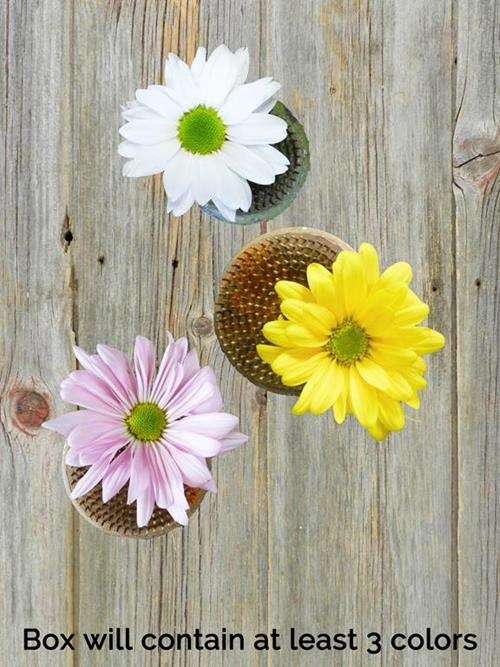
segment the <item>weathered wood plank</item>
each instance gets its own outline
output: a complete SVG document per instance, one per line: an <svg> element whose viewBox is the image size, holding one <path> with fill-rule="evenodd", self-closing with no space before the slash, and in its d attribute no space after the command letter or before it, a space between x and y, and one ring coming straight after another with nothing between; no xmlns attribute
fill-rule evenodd
<svg viewBox="0 0 500 667"><path fill-rule="evenodd" d="M0 613L3 620L0 631L0 665L29 665L72 664L72 656L66 660L62 653L55 661L37 652L23 652L23 627L69 632L72 624L71 512L61 485L60 440L40 429L40 423L50 415L64 409L58 398L58 382L71 368L69 349L70 331L69 265L61 235L65 218L65 200L68 184L64 174L68 149L65 57L68 14L64 1L48 0L44 3L6 2L0 6L0 49L3 61L0 79L0 125L3 131L0 146L0 217L1 233L0 332L1 463L0 468L2 537L0 541Z"/></svg>
<svg viewBox="0 0 500 667"><path fill-rule="evenodd" d="M495 0L363 3L238 0L138 0L134 2L10 2L0 8L0 40L6 63L0 81L1 165L2 282L0 286L1 479L4 491L0 611L9 620L0 631L0 663L20 665L331 665L331 653L185 653L23 653L22 628L31 625L62 632L103 631L113 626L131 627L135 638L148 631L243 631L248 637L267 629L331 632L355 628L359 633L425 630L478 632L481 646L471 654L427 653L366 655L362 651L333 657L344 665L467 665L495 666L500 646L498 631L498 402L498 221L499 181L498 20ZM117 150L120 105L139 87L161 80L163 60L169 50L191 59L198 43L213 48L220 43L251 48L251 77L272 74L283 83L281 98L303 121L312 144L312 171L294 206L268 226L310 225L331 231L355 246L365 239L377 245L384 265L405 258L415 267L414 288L431 304L431 325L447 335L448 347L431 359L421 412L409 416L407 429L378 446L354 422L338 429L327 414L320 418L290 416L291 398L264 395L234 372L218 347L212 327L214 293L225 264L260 228L241 229L212 221L195 209L181 220L167 219L161 179L124 180ZM101 340L131 352L135 334L142 333L164 346L166 328L189 339L221 377L227 410L241 415L241 426L251 437L248 447L214 463L220 494L206 499L189 528L147 543L104 536L73 513L60 479L61 440L38 430L47 402L51 414L65 409L58 399L58 384L71 367L70 339L91 350ZM451 144L456 117L453 155L456 213L453 206Z"/></svg>
<svg viewBox="0 0 500 667"><path fill-rule="evenodd" d="M377 446L357 423L336 427L331 416L294 418L287 413L294 400L273 397L269 403L270 551L271 557L270 614L271 624L317 632L356 628L361 635L375 630L387 636L396 631L422 631L428 626L452 628L455 621L453 576L455 568L452 523L453 388L449 373L453 353L452 208L450 159L452 66L452 23L450 2L304 3L298 1L274 4L270 15L269 48L276 77L283 82L285 99L303 118L312 146L312 170L304 191L284 218L287 224L308 224L329 230L355 246L367 239L379 249L384 266L403 258L414 266L414 288L431 305L431 325L443 332L449 340L447 348L429 361L428 386L420 413L408 413L406 429ZM368 658L362 652L341 655L342 665L388 664L423 665L419 652L396 658L387 647L381 655ZM300 664L330 665L331 654L301 654ZM425 654L425 665L453 665L451 654Z"/></svg>
<svg viewBox="0 0 500 667"><path fill-rule="evenodd" d="M214 290L226 262L255 231L220 225L194 209L181 220L168 219L161 179L128 180L121 176L122 161L117 154L120 103L132 97L136 88L162 80L163 59L170 50L190 59L199 43L213 48L223 41L235 48L246 42L252 50L254 75L259 56L258 33L253 30L258 2L203 3L184 1L117 3L114 7L95 1L76 4L74 36L74 82L75 152L78 157L73 170L74 196L70 209L75 239L71 249L78 288L76 334L80 345L90 349L101 340L129 351L138 332L164 345L167 327L176 335L188 334L192 345L200 351L204 363L212 363L221 377L227 409L241 416L241 428L251 434L252 445L213 464L220 489L217 497L207 497L189 528L148 543L109 538L79 521L79 569L78 628L83 630L114 625L131 626L137 638L146 631L220 631L223 626L251 633L266 625L267 590L266 543L267 524L265 446L260 407L254 399L255 389L232 371L216 343L212 325ZM96 653L93 665L137 665L137 654ZM180 653L163 657L161 664L198 664L198 656ZM141 665L159 664L158 653L139 653ZM233 655L220 653L216 664L235 664ZM200 655L201 664L213 664L213 655ZM241 665L254 664L244 655ZM239 18L230 29L233 14Z"/></svg>
<svg viewBox="0 0 500 667"><path fill-rule="evenodd" d="M495 0L459 2L457 63L458 71L456 95L457 120L454 143L456 217L457 351L458 479L459 501L458 546L459 581L459 612L460 626L479 635L479 651L461 656L460 665L496 665L500 651L499 613L500 559L500 500L498 484L500 479L498 382L499 376L499 301L498 297L500 192L500 74L498 66L500 47L498 4Z"/></svg>

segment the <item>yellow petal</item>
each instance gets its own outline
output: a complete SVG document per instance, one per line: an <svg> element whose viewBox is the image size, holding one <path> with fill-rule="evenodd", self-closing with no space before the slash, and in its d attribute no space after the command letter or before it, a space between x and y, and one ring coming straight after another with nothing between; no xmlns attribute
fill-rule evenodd
<svg viewBox="0 0 500 667"><path fill-rule="evenodd" d="M388 433L388 429L382 424L380 420L378 420L375 425L368 428L368 431L372 437L378 441L382 441L386 437Z"/></svg>
<svg viewBox="0 0 500 667"><path fill-rule="evenodd" d="M386 269L383 273L381 277L384 282L388 283L396 281L397 282L402 282L407 285L411 282L412 278L412 269L410 265L406 262L401 261L397 262Z"/></svg>
<svg viewBox="0 0 500 667"><path fill-rule="evenodd" d="M370 357L378 364L386 368L395 368L409 365L415 362L417 358L417 354L410 349L396 345L389 345L373 340L370 343Z"/></svg>
<svg viewBox="0 0 500 667"><path fill-rule="evenodd" d="M391 386L385 390L389 397L399 400L409 400L414 393L410 385L403 375L399 372L394 370L388 370L388 375L391 381Z"/></svg>
<svg viewBox="0 0 500 667"><path fill-rule="evenodd" d="M412 367L422 374L427 370L427 364L424 358L420 356L418 356L415 360L412 365Z"/></svg>
<svg viewBox="0 0 500 667"><path fill-rule="evenodd" d="M340 268L340 275L342 279L345 312L348 317L353 316L356 310L362 307L366 298L366 287L362 260L358 253L346 252L346 257Z"/></svg>
<svg viewBox="0 0 500 667"><path fill-rule="evenodd" d="M283 352L282 348L270 345L259 344L255 347L260 358L266 363L270 364Z"/></svg>
<svg viewBox="0 0 500 667"><path fill-rule="evenodd" d="M304 326L293 323L286 323L290 325L287 330L287 337L290 342L289 347L323 347L328 341L328 336L318 334Z"/></svg>
<svg viewBox="0 0 500 667"><path fill-rule="evenodd" d="M362 325L365 320L376 318L377 314L381 308L388 308L395 312L403 302L408 291L406 285L400 284L380 289L374 289L367 297L355 312L355 317Z"/></svg>
<svg viewBox="0 0 500 667"><path fill-rule="evenodd" d="M407 405L413 408L414 409L419 409L420 407L420 401L419 397L417 393L415 393L410 399L405 401Z"/></svg>
<svg viewBox="0 0 500 667"><path fill-rule="evenodd" d="M359 249L359 254L362 260L365 280L369 290L379 278L379 261L377 253L374 247L370 244L366 243L362 243Z"/></svg>
<svg viewBox="0 0 500 667"><path fill-rule="evenodd" d="M309 348L308 349L290 350L282 352L275 360L272 365L272 369L276 374L281 376L283 384L287 386L295 386L303 384L312 376L315 370L324 360L328 358L328 353Z"/></svg>
<svg viewBox="0 0 500 667"><path fill-rule="evenodd" d="M404 427L405 421L404 413L401 404L401 402L380 394L379 397L379 420L391 431L399 431Z"/></svg>
<svg viewBox="0 0 500 667"><path fill-rule="evenodd" d="M394 344L410 348L418 354L423 354L433 352L442 348L445 344L445 340L442 334L427 327L421 326L415 326L411 327L393 327L384 337L384 342L388 344Z"/></svg>
<svg viewBox="0 0 500 667"><path fill-rule="evenodd" d="M310 406L310 411L314 414L320 414L332 406L344 389L344 374L341 368L333 359L321 379L321 383L318 382L317 390L311 399Z"/></svg>
<svg viewBox="0 0 500 667"><path fill-rule="evenodd" d="M416 391L424 389L427 385L426 381L422 374L416 369L412 366L404 369L403 373L406 379L409 383L412 388Z"/></svg>
<svg viewBox="0 0 500 667"><path fill-rule="evenodd" d="M334 287L333 278L331 272L319 263L313 263L308 265L307 270L307 278L309 286L317 303L329 309L335 310L336 294Z"/></svg>
<svg viewBox="0 0 500 667"><path fill-rule="evenodd" d="M395 324L398 326L402 326L415 325L419 323L427 317L429 313L429 308L425 303L421 302L420 303L408 306L399 310L398 311L395 318Z"/></svg>
<svg viewBox="0 0 500 667"><path fill-rule="evenodd" d="M345 419L347 411L347 401L349 378L348 373L348 369L344 367L338 366L338 371L342 378L339 382L341 382L342 386L338 397L333 405L333 412L335 421L339 424L342 424Z"/></svg>
<svg viewBox="0 0 500 667"><path fill-rule="evenodd" d="M294 322L305 326L324 336L329 336L337 323L333 314L327 309L317 304L308 304L298 300L292 299L286 299L281 304L281 310L284 316Z"/></svg>
<svg viewBox="0 0 500 667"><path fill-rule="evenodd" d="M320 389L322 383L322 379L328 369L330 363L330 359L325 359L318 364L314 372L303 388L299 398L292 409L292 414L300 415L311 410L311 400Z"/></svg>
<svg viewBox="0 0 500 667"><path fill-rule="evenodd" d="M362 327L363 327L369 336L381 336L390 328L394 321L394 311L389 308L381 305L378 309L372 309L366 316L357 319Z"/></svg>
<svg viewBox="0 0 500 667"><path fill-rule="evenodd" d="M418 328L426 330L427 336L418 344L412 346L414 350L419 354L431 353L443 348L445 344L445 340L444 336L440 333L436 331L426 327L420 327Z"/></svg>
<svg viewBox="0 0 500 667"><path fill-rule="evenodd" d="M372 386L381 390L385 391L391 387L391 380L386 370L381 366L368 357L366 357L356 364L357 369L362 378Z"/></svg>
<svg viewBox="0 0 500 667"><path fill-rule="evenodd" d="M378 415L378 406L376 390L364 381L354 365L349 368L349 394L354 414L360 423L367 428L375 425Z"/></svg>
<svg viewBox="0 0 500 667"><path fill-rule="evenodd" d="M314 298L310 290L306 287L298 283L291 281L281 280L275 283L275 290L280 298L283 300L288 298L301 300L307 302L314 302Z"/></svg>
<svg viewBox="0 0 500 667"><path fill-rule="evenodd" d="M294 347L289 342L287 332L292 323L284 320L275 320L265 324L262 330L264 337L270 342L276 345L284 347Z"/></svg>

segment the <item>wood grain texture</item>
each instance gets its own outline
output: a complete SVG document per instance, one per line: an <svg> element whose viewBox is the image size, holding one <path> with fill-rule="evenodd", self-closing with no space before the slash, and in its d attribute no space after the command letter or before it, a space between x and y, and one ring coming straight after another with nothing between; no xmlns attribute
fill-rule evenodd
<svg viewBox="0 0 500 667"><path fill-rule="evenodd" d="M0 48L6 63L1 75L0 210L2 228L0 302L1 481L3 488L0 588L1 596L0 665L60 666L263 665L496 666L500 652L498 586L499 561L498 348L499 51L497 0L386 0L379 2L276 0L6 0L0 9ZM330 417L290 416L293 399L257 391L223 357L211 327L215 291L223 269L240 248L264 230L306 224L330 231L354 247L366 239L378 248L383 266L403 258L414 266L414 288L431 306L430 325L446 334L448 346L429 360L428 385L419 413L407 412L407 429L376 445L354 421L337 428ZM220 493L208 496L188 528L149 542L105 536L80 518L65 498L60 472L61 440L38 429L47 404L50 415L64 411L56 387L72 367L71 341L91 351L100 341L131 351L136 333L146 335L163 347L167 329L188 339L220 377L227 410L239 414L250 444L213 464ZM116 153L121 106L140 87L161 81L163 60L170 50L190 60L198 44L212 48L223 42L234 48L247 44L251 54L250 78L272 74L282 83L281 100L303 121L311 146L313 168L294 206L270 224L244 229L213 221L195 208L180 220L166 216L161 178L126 179L121 176L122 159ZM438 632L477 632L481 639L477 652L352 653L168 653L124 652L23 653L22 628L32 626L63 632L97 632L128 625L137 639L145 632L240 631L249 637L269 629L327 632L421 632L430 625Z"/></svg>
<svg viewBox="0 0 500 667"><path fill-rule="evenodd" d="M61 234L65 219L69 184L64 174L66 159L63 133L66 113L66 70L61 65L66 45L66 14L59 2L51 1L43 3L2 3L0 10L0 30L4 63L2 68L0 118L2 137L0 144L0 209L1 241L0 323L1 449L0 481L3 497L0 511L2 524L0 590L3 623L0 632L0 664L47 665L47 656L22 653L22 629L26 626L60 626L62 633L72 628L72 551L71 512L61 488L60 441L40 429L40 423L50 415L65 410L57 392L59 379L71 370L71 333L69 318L69 266ZM49 34L46 25L54 25Z"/></svg>
<svg viewBox="0 0 500 667"><path fill-rule="evenodd" d="M499 606L500 584L500 453L500 406L498 397L500 325L498 290L500 221L500 13L498 3L476 2L461 2L458 20L458 37L456 105L457 115L453 146L454 186L456 205L457 384L458 474L459 512L457 553L458 563L459 623L482 636L479 655L462 657L460 665L492 665L498 662L500 653L500 619Z"/></svg>

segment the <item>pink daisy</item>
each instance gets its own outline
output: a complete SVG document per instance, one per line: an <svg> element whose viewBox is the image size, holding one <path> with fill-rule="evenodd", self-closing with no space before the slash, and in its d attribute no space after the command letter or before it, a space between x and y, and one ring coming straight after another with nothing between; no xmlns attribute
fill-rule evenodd
<svg viewBox="0 0 500 667"><path fill-rule="evenodd" d="M169 333L169 343L156 374L155 348L149 340L139 335L136 340L133 369L124 353L105 345L97 345L97 355L90 355L75 346L75 354L84 370L74 371L61 385L61 399L84 408L66 414L44 423L44 427L58 432L67 438L68 448L66 465L90 468L73 489L72 498L83 496L101 482L103 502L107 502L129 482L127 503L137 502L137 522L139 527L147 525L156 505L167 510L178 523L186 526L188 504L184 492L184 484L216 492L216 487L205 458L218 456L247 442L247 436L234 431L238 423L238 417L222 412L222 399L213 370L208 367L201 368L195 351L189 351L186 337L175 341Z"/></svg>

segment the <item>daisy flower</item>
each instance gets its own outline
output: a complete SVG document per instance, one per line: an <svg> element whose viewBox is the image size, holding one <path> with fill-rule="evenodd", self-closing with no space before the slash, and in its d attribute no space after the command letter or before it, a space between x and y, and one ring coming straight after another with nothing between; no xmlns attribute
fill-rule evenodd
<svg viewBox="0 0 500 667"><path fill-rule="evenodd" d="M67 438L68 447L66 465L79 467L91 466L72 491L72 498L81 497L101 482L103 502L107 502L128 483L128 504L137 501L137 526L147 526L156 505L167 510L178 523L186 525L188 521L186 511L189 507L184 491L184 484L216 492L216 487L205 458L220 455L246 442L247 436L234 431L238 423L238 417L222 412L222 400L213 371L208 367L200 368L196 353L188 350L186 337L175 341L169 333L169 343L155 375L155 349L150 341L140 336L136 339L133 368L125 354L107 345L97 345L97 354L91 356L76 346L75 354L83 369L75 371L61 384L61 398L82 408L44 423L45 428L56 431Z"/></svg>
<svg viewBox="0 0 500 667"><path fill-rule="evenodd" d="M318 263L311 263L307 269L307 287L291 281L278 281L275 288L280 299L282 318L264 325L263 334L272 345L257 345L257 351L261 358L268 363L286 386L304 386L292 412L299 415L308 412L320 414L332 407L335 419L340 425L348 414L353 414L375 439L381 440L390 432L402 429L405 421L402 402L414 408L420 407L418 392L426 386L424 375L427 366L421 355L443 348L445 338L436 331L418 324L428 315L429 309L409 287L412 276L411 266L404 262L397 262L380 274L378 256L373 246L363 243L358 251L341 251L330 271Z"/></svg>
<svg viewBox="0 0 500 667"><path fill-rule="evenodd" d="M206 49L200 46L190 67L173 53L169 54L165 64L165 85L151 85L135 92L136 100L128 104L121 112L126 123L119 130L124 140L119 147L119 154L130 160L124 164L123 175L131 177L146 176L163 172L163 181L168 200L167 211L180 217L196 202L203 207L211 200L226 219L234 221L237 208L248 212L252 201L252 193L248 181L265 185L273 183L276 176L287 171L289 160L272 145L283 140L287 133L287 123L282 119L269 113L274 105L272 97L281 86L269 76L246 84L249 65L248 49L242 48L233 53L222 44L206 59Z"/></svg>

